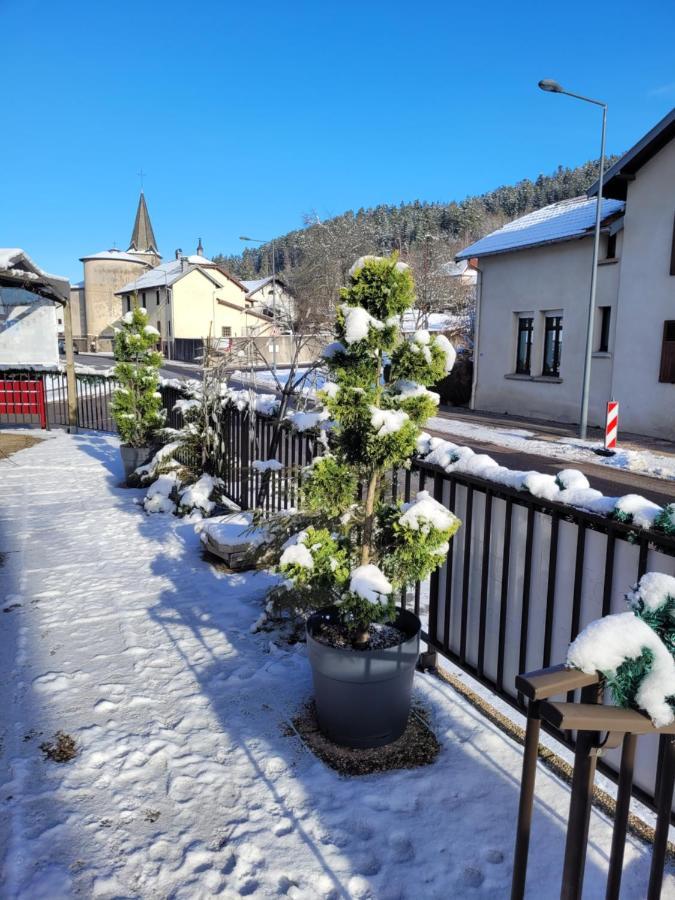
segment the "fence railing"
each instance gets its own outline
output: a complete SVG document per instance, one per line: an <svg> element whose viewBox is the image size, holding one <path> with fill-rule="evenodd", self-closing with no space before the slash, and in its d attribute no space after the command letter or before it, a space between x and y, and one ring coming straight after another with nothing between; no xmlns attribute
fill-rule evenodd
<svg viewBox="0 0 675 900"><path fill-rule="evenodd" d="M428 644L521 711L527 711L523 695L516 690L516 677L523 672L544 668L565 658L568 645L589 621L610 613L626 611L624 594L647 570L675 574L675 538L612 520L464 474L449 473L418 459L409 470L390 473L389 487L392 498L407 501L421 490L427 490L439 501L455 512L464 523L451 543L445 563L425 585L417 584L409 597L401 597L402 605L410 604L417 614L427 613L426 638ZM254 459L268 459L273 430L273 421L228 407L220 417L221 452L218 473L224 479L226 494L243 508L254 506L260 475L251 467ZM298 470L324 449L316 439L285 428L276 457L292 474L273 473L264 507L271 512L297 505ZM641 740L635 762L634 793L652 806L662 767L658 736L649 734ZM620 767L620 750L608 750L599 767L614 778ZM565 733L561 738L573 748L573 734Z"/></svg>
<svg viewBox="0 0 675 900"><path fill-rule="evenodd" d="M77 388L77 425L81 428L114 433L116 429L111 414L111 400L116 384L114 380L106 376L77 374L76 378ZM33 381L40 381L44 387L46 422L47 428L65 426L69 425L68 414L68 398L66 374L62 372L22 371L1 371L0 377L4 381L19 383ZM0 424L29 425L40 425L39 416L26 413L2 412L0 416Z"/></svg>

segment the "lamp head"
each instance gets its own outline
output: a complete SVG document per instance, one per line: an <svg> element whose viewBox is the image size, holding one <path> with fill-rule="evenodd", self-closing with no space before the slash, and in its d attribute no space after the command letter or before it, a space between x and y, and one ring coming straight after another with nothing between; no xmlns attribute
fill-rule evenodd
<svg viewBox="0 0 675 900"><path fill-rule="evenodd" d="M538 86L541 90L549 92L553 92L558 93L563 92L562 86L557 82L553 80L549 79L543 79L538 82Z"/></svg>

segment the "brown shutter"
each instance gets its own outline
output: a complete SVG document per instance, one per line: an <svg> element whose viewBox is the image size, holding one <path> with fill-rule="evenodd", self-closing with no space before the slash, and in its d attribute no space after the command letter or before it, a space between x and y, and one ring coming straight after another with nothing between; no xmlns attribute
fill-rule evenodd
<svg viewBox="0 0 675 900"><path fill-rule="evenodd" d="M675 383L675 321L665 321L664 325L660 372L659 381L663 383Z"/></svg>

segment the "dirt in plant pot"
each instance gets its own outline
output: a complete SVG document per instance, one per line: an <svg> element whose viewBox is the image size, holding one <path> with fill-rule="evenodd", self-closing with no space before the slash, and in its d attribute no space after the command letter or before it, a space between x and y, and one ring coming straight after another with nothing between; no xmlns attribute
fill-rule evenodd
<svg viewBox="0 0 675 900"><path fill-rule="evenodd" d="M369 640L363 644L353 645L353 635L337 623L325 622L320 624L313 636L319 643L339 649L352 649L357 651L385 649L396 646L405 641L407 637L405 633L394 626L383 624L372 624L369 629Z"/></svg>
<svg viewBox="0 0 675 900"><path fill-rule="evenodd" d="M75 739L71 736L61 731L57 731L54 737L54 741L46 741L40 744L40 749L43 753L46 759L56 762L63 763L71 761L77 755L78 751Z"/></svg>
<svg viewBox="0 0 675 900"><path fill-rule="evenodd" d="M430 765L435 761L440 749L439 741L429 727L427 711L422 707L414 703L406 729L401 737L387 745L375 748L350 748L335 744L322 734L319 728L314 701L310 701L292 721L294 732L290 728L283 733L290 735L297 733L309 750L331 768L345 775L358 776L401 769L413 768Z"/></svg>

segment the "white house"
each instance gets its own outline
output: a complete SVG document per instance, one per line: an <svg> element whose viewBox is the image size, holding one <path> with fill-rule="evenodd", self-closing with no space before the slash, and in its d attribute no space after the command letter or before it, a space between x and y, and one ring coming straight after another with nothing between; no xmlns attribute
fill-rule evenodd
<svg viewBox="0 0 675 900"><path fill-rule="evenodd" d="M247 291L247 297L251 302L254 309L270 319L276 319L281 330L293 323L296 311L294 298L287 286L281 279L269 276L255 280L242 280L241 283ZM276 305L276 316L274 311Z"/></svg>
<svg viewBox="0 0 675 900"><path fill-rule="evenodd" d="M48 274L38 267L21 248L0 248L0 366L19 366L37 368L56 368L59 362L58 343L59 320L63 321L63 308L69 297L69 283L67 279Z"/></svg>
<svg viewBox="0 0 675 900"><path fill-rule="evenodd" d="M557 203L518 219L463 250L458 259L478 258L479 273L473 401L473 408L571 423L578 422L581 398L597 191L597 184L583 197ZM589 424L603 425L607 399L619 400L622 430L675 440L675 108L606 173L603 191L601 244L593 338Z"/></svg>

